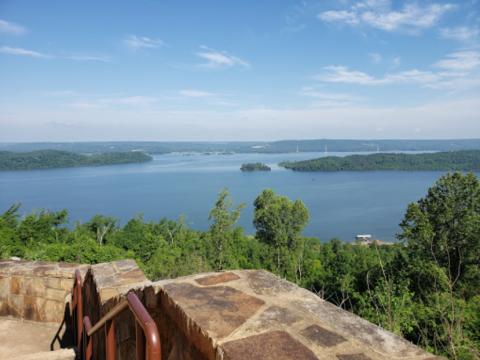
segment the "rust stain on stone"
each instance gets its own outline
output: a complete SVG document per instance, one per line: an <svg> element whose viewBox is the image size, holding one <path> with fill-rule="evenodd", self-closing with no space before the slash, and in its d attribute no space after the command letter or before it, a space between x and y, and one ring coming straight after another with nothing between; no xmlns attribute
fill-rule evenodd
<svg viewBox="0 0 480 360"><path fill-rule="evenodd" d="M201 278L194 280L199 284L205 286L215 285L220 283L224 283L236 280L241 278L239 276L231 272L226 272L216 275L214 275Z"/></svg>
<svg viewBox="0 0 480 360"><path fill-rule="evenodd" d="M24 303L23 316L26 320L42 322L42 320L36 305L34 297L26 296L24 298Z"/></svg>
<svg viewBox="0 0 480 360"><path fill-rule="evenodd" d="M20 278L18 277L12 277L10 283L10 293L13 294L20 294Z"/></svg>
<svg viewBox="0 0 480 360"><path fill-rule="evenodd" d="M371 358L361 353L357 354L347 354L341 355L343 354L336 355L338 359L343 360L372 360Z"/></svg>
<svg viewBox="0 0 480 360"><path fill-rule="evenodd" d="M221 347L229 360L242 360L246 359L253 360L319 360L312 351L285 331L273 331L225 343Z"/></svg>
<svg viewBox="0 0 480 360"><path fill-rule="evenodd" d="M18 311L11 306L5 302L0 302L0 316L10 316L20 318L22 317L20 313L18 313Z"/></svg>
<svg viewBox="0 0 480 360"><path fill-rule="evenodd" d="M189 318L198 324L202 329L213 332L219 337L224 337L230 334L248 319L257 312L260 307L264 305L264 301L227 286L205 287L200 287L187 283L172 283L164 285L164 289L170 298L176 302Z"/></svg>
<svg viewBox="0 0 480 360"><path fill-rule="evenodd" d="M301 331L302 335L311 341L320 346L327 347L332 347L347 341L344 337L336 333L330 331L324 328L317 325L313 325L308 327Z"/></svg>
<svg viewBox="0 0 480 360"><path fill-rule="evenodd" d="M281 279L274 275L266 271L259 270L257 271L251 271L247 272L247 280L250 286L255 293L261 295L266 295L275 296L282 293L290 293L298 291L300 289L295 285L285 280Z"/></svg>

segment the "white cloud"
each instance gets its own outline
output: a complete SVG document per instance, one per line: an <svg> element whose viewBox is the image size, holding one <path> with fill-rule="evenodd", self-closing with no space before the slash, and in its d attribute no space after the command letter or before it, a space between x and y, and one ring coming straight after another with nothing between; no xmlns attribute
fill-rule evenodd
<svg viewBox="0 0 480 360"><path fill-rule="evenodd" d="M377 85L392 82L388 79L377 79L365 73L358 71L351 71L345 66L328 66L324 67L325 73L313 77L317 80L329 82L340 83L360 84L365 85Z"/></svg>
<svg viewBox="0 0 480 360"><path fill-rule="evenodd" d="M224 100L227 95L223 94L202 91L196 90L182 90L174 92L174 96L172 96L165 99L172 100L182 102L190 102L195 103L196 100L198 104L203 104L214 105L227 106L234 105L230 102Z"/></svg>
<svg viewBox="0 0 480 360"><path fill-rule="evenodd" d="M462 51L464 52L459 52L448 55L448 59L440 60L431 66L435 68L440 68L449 70L460 71L471 70L476 68L480 66L480 52L472 51Z"/></svg>
<svg viewBox="0 0 480 360"><path fill-rule="evenodd" d="M26 28L20 25L2 20L0 18L0 33L6 33L16 35L20 35L26 32Z"/></svg>
<svg viewBox="0 0 480 360"><path fill-rule="evenodd" d="M421 71L416 69L414 70L405 71L395 74L388 75L384 78L387 79L392 83L394 82L399 83L417 83L421 84L438 82L440 76L436 74L429 71Z"/></svg>
<svg viewBox="0 0 480 360"><path fill-rule="evenodd" d="M306 24L301 22L302 18L306 15L306 4L307 3L303 2L299 5L294 6L286 15L285 18L285 26L281 29L280 33L292 33L299 32L305 29L307 26Z"/></svg>
<svg viewBox="0 0 480 360"><path fill-rule="evenodd" d="M350 25L356 25L360 22L355 12L345 11L327 11L318 15L318 18L324 21L329 22L339 21L340 22L344 22Z"/></svg>
<svg viewBox="0 0 480 360"><path fill-rule="evenodd" d="M348 94L330 93L319 92L307 87L304 87L301 92L299 92L300 95L316 99L309 104L310 107L315 108L338 107L346 107L350 106L356 102L364 100L364 98Z"/></svg>
<svg viewBox="0 0 480 360"><path fill-rule="evenodd" d="M356 101L363 100L363 98L361 97L356 96L348 94L329 93L325 93L316 91L311 91L308 90L300 92L300 96L301 95L309 97L321 99L336 100Z"/></svg>
<svg viewBox="0 0 480 360"><path fill-rule="evenodd" d="M370 53L369 55L371 58L373 62L373 63L378 64L382 62L382 58L380 54L376 53Z"/></svg>
<svg viewBox="0 0 480 360"><path fill-rule="evenodd" d="M240 66L248 69L251 65L235 56L229 54L225 51L216 51L208 48L204 46L199 47L207 51L203 52L195 53L197 56L207 60L208 62L196 65L197 68L212 69L218 69L231 67L236 66Z"/></svg>
<svg viewBox="0 0 480 360"><path fill-rule="evenodd" d="M160 100L157 98L145 96L133 96L127 97L123 96L109 96L92 94L88 95L67 92L66 97L73 97L77 99L72 102L67 104L68 106L86 109L108 109L118 107L118 105L137 107L148 107Z"/></svg>
<svg viewBox="0 0 480 360"><path fill-rule="evenodd" d="M480 85L480 52L474 51L464 51L447 55L447 59L440 60L431 66L436 71L414 69L385 75L381 77L375 77L363 72L352 70L345 66L328 66L323 68L324 72L314 77L314 79L325 82L367 85L404 84L417 84L424 88L437 89L448 89L453 92L468 89Z"/></svg>
<svg viewBox="0 0 480 360"><path fill-rule="evenodd" d="M133 96L129 97L113 98L101 99L100 98L99 103L111 104L121 104L137 106L142 106L149 105L158 101L158 99L153 97L143 96Z"/></svg>
<svg viewBox="0 0 480 360"><path fill-rule="evenodd" d="M98 55L78 54L74 54L76 55L67 56L67 59L75 60L80 61L93 61L108 62L112 62L112 58L110 56L104 55Z"/></svg>
<svg viewBox="0 0 480 360"><path fill-rule="evenodd" d="M480 31L477 27L473 28L465 27L458 27L454 28L444 28L440 29L440 38L451 39L456 40L464 42L470 42L475 40L479 38Z"/></svg>
<svg viewBox="0 0 480 360"><path fill-rule="evenodd" d="M399 57L397 57L393 59L392 63L392 67L396 68L396 67L400 66L401 62L401 58Z"/></svg>
<svg viewBox="0 0 480 360"><path fill-rule="evenodd" d="M47 58L51 58L51 56L40 53L35 51L23 49L24 48L14 48L6 46L2 46L1 48L0 46L0 52L16 55L25 55L35 57Z"/></svg>
<svg viewBox="0 0 480 360"><path fill-rule="evenodd" d="M392 11L390 1L365 1L352 6L347 10L321 12L318 16L319 19L329 23L347 24L353 26L363 25L386 31L405 30L413 34L422 29L430 28L436 25L445 12L454 8L455 6L451 4L431 4L424 7L421 7L414 3L404 5L401 11Z"/></svg>
<svg viewBox="0 0 480 360"><path fill-rule="evenodd" d="M216 94L208 92L193 90L181 90L180 92L179 90L179 95L184 97L193 98L202 98L215 96Z"/></svg>
<svg viewBox="0 0 480 360"><path fill-rule="evenodd" d="M127 45L130 48L135 51L141 48L149 48L153 49L157 48L161 46L166 46L166 45L162 40L158 39L151 39L147 37L138 37L135 35L130 35L125 39L124 38L123 43Z"/></svg>

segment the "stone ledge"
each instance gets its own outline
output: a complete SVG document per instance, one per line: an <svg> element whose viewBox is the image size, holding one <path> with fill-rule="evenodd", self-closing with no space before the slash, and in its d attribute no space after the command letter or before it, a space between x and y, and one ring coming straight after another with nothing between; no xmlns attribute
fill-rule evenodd
<svg viewBox="0 0 480 360"><path fill-rule="evenodd" d="M78 268L84 276L89 267L88 265L42 262L9 260L1 259L0 264L0 316L12 317L29 321L61 323L64 317L65 307L70 297L70 292L74 282L74 272Z"/></svg>
<svg viewBox="0 0 480 360"><path fill-rule="evenodd" d="M83 287L84 315L89 315L93 325L130 292L134 292L144 304L157 325L161 338L163 359L232 360L242 359L261 360L317 359L346 360L378 360L382 359L427 360L440 359L429 354L420 348L374 325L319 298L312 293L263 270L236 270L201 274L150 283L133 259L95 265L83 269ZM18 264L15 269L5 273L0 265L0 297L5 289L9 294L6 302L0 298L0 311L18 312L27 309L30 318L44 320L48 315L41 311L51 302L60 303L61 293L68 286L63 281L73 276L73 266L69 269L71 276L63 272L64 266L41 263L32 265ZM116 356L120 360L129 358L134 355L135 320L132 312L126 311L115 319ZM101 331L94 336L94 346L97 359L105 356L105 334ZM25 275L28 268L35 268L35 274L52 274L35 285L28 279L11 280ZM38 297L25 295L25 288Z"/></svg>
<svg viewBox="0 0 480 360"><path fill-rule="evenodd" d="M67 279L73 279L75 270L79 268L83 278L89 267L89 265L49 262L33 261L0 259L0 274L9 275L19 275L31 277L43 277Z"/></svg>
<svg viewBox="0 0 480 360"><path fill-rule="evenodd" d="M188 276L176 279L156 282L143 290L148 310L152 313L161 333L163 351L179 358L191 356L192 348L200 350L204 359L226 360L255 359L269 360L280 359L322 359L369 360L392 359L427 360L434 357L422 349L370 323L319 298L310 292L262 270L237 270ZM177 334L177 341L162 328L173 324L178 328L171 332ZM151 309L159 308L156 312Z"/></svg>

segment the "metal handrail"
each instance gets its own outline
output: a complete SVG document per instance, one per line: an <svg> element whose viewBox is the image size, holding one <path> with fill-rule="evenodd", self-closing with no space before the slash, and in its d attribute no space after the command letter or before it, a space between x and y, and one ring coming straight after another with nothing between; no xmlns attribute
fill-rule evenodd
<svg viewBox="0 0 480 360"><path fill-rule="evenodd" d="M115 360L114 318L127 309L130 309L134 315L136 320L136 342L137 360L161 360L161 341L157 326L141 302L135 294L131 293L117 305L93 326L88 316L83 317L82 286L82 278L79 270L75 270L75 282L72 291L72 308L71 310L72 320L77 322L73 328L77 330L76 338L78 350L83 359L90 360L93 356L93 347L92 336L105 325L106 337L106 359L111 360Z"/></svg>
<svg viewBox="0 0 480 360"><path fill-rule="evenodd" d="M127 309L130 309L134 315L136 320L136 339L137 359L156 360L161 360L161 342L157 327L154 321L138 298L134 293L131 293L118 304L92 327L89 317L85 315L84 321L86 332L86 359L89 360L92 355L92 341L91 336L105 326L107 338L106 340L107 344L107 359L111 360L115 359L114 328L114 318L116 317Z"/></svg>
<svg viewBox="0 0 480 360"><path fill-rule="evenodd" d="M72 321L74 324L72 327L76 333L75 337L77 348L79 353L81 353L82 338L83 330L83 312L82 289L82 281L80 272L77 268L75 271L75 278L74 285L72 291L72 302L71 313Z"/></svg>

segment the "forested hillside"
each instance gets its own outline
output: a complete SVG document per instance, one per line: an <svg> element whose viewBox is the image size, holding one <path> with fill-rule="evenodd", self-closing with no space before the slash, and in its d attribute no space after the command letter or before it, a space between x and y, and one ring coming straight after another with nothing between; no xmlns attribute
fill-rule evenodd
<svg viewBox="0 0 480 360"><path fill-rule="evenodd" d="M480 171L480 150L472 150L470 151L440 152L436 153L412 154L405 154L383 153L367 155L354 155L343 157L336 157L332 156L296 162L282 162L277 165L297 171L357 171L380 170L430 171Z"/></svg>
<svg viewBox="0 0 480 360"><path fill-rule="evenodd" d="M442 176L417 203L409 203L404 219L400 219L402 231L397 237L403 241L392 246L378 246L374 244L368 248L359 244L344 244L338 239L321 242L316 238L308 238L301 235L310 218L308 210L301 200L293 201L266 188L254 201L254 226L257 230L255 237L243 235L243 228L236 225L246 204L235 205L226 188L220 191L210 213L204 215L212 222L209 231L194 231L187 215L181 215L177 221L165 218L157 222L144 222L141 212L122 226L119 220L105 215L97 215L84 224L76 221L72 229L63 226L69 223L68 211L33 210L30 214L20 215L21 204L11 206L0 218L0 257L18 256L27 260L72 262L92 264L128 258L135 259L151 280L164 279L220 269L265 269L315 293L320 297L360 316L415 343L433 353L453 359L479 359L480 350L480 184L473 172L463 175L459 172Z"/></svg>
<svg viewBox="0 0 480 360"><path fill-rule="evenodd" d="M154 160L149 156L140 152L118 153L111 153L88 156L70 152L55 150L43 150L25 153L0 152L0 170L21 170L34 169L57 168L87 166L94 166L118 164L147 162Z"/></svg>

